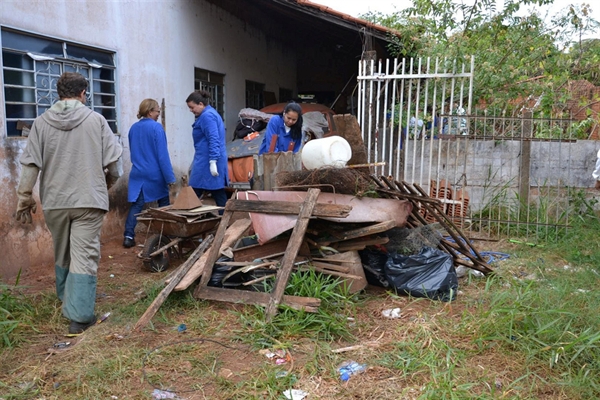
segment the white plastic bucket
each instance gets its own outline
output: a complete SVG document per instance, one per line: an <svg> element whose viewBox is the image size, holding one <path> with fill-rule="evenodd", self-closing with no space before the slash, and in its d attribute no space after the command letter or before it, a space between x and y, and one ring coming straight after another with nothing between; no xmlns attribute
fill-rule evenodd
<svg viewBox="0 0 600 400"><path fill-rule="evenodd" d="M348 142L343 138L339 136L332 136L324 138L310 140L303 146L301 156L304 167L308 169L315 169L327 166L337 167L340 168L345 166L352 156L352 151Z"/></svg>

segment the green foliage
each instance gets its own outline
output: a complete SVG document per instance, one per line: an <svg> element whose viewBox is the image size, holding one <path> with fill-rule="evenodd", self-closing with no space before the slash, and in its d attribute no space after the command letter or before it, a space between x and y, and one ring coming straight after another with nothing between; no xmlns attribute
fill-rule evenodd
<svg viewBox="0 0 600 400"><path fill-rule="evenodd" d="M537 101L536 107L546 112L561 112L564 108L564 101L569 98L567 81L577 79L587 79L596 84L600 79L600 45L598 40L581 40L582 36L597 30L600 23L591 18L589 5L571 6L550 18L542 18L540 10L524 16L522 11L528 8L551 5L554 0L509 0L498 10L496 0L486 0L468 3L445 0L412 0L412 7L390 15L371 13L362 16L371 21L399 31L400 36L390 36L390 51L398 57L440 57L450 60L461 60L471 55L475 56L474 104L479 104L492 109L496 107L514 116L530 100Z"/></svg>
<svg viewBox="0 0 600 400"><path fill-rule="evenodd" d="M594 209L597 200L589 197L584 190L567 187L563 190L553 188L543 183L538 186L539 195L528 202L521 198L514 188L514 182L505 182L501 184L495 184L497 171L493 173L490 167L483 189L482 197L485 205L472 216L474 229L493 233L506 237L526 238L530 241L538 242L553 242L562 239L567 232L567 228L573 221L572 217L576 216L578 220L597 220Z"/></svg>
<svg viewBox="0 0 600 400"><path fill-rule="evenodd" d="M9 348L24 340L24 332L27 327L31 328L31 317L35 310L32 302L20 293L18 284L20 273L14 286L10 286L0 282L0 348L4 347Z"/></svg>
<svg viewBox="0 0 600 400"><path fill-rule="evenodd" d="M265 322L266 317L264 307L256 307L240 314L245 324L251 330L252 344L269 347L275 339L303 335L308 335L320 340L332 340L338 338L352 338L348 324L347 315L353 307L352 296L342 282L327 275L318 273L313 270L294 271L290 276L286 290L286 294L292 294L296 296L317 298L321 300L321 305L315 313L292 309L284 305L280 306L279 312L269 323ZM270 285L266 290L271 291Z"/></svg>

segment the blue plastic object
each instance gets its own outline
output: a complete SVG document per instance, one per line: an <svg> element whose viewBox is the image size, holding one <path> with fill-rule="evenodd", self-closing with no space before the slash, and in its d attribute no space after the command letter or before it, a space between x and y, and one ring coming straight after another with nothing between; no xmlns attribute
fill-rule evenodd
<svg viewBox="0 0 600 400"><path fill-rule="evenodd" d="M357 374L366 370L366 364L360 364L355 361L346 361L337 369L340 374L340 379L343 381L348 381L351 375Z"/></svg>

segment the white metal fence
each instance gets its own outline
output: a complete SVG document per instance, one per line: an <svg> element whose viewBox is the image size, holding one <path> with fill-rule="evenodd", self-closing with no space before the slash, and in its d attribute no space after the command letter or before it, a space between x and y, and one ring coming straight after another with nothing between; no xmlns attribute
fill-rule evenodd
<svg viewBox="0 0 600 400"><path fill-rule="evenodd" d="M585 205L590 194L585 190L593 184L591 174L596 158L596 141L577 140L573 122L568 120L534 118L526 108L517 118L473 113L472 104L474 58L461 62L430 58L359 62L358 118L370 163L378 163L373 172L377 175L389 176L396 180L418 185L432 197L440 199L448 216L458 225L475 237L508 237L547 238L567 227L573 211Z"/></svg>

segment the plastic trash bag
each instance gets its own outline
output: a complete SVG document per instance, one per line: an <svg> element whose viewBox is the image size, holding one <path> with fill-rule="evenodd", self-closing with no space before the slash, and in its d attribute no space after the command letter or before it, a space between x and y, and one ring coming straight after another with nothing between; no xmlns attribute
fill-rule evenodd
<svg viewBox="0 0 600 400"><path fill-rule="evenodd" d="M389 257L388 253L380 250L365 249L358 252L359 253L367 281L369 284L386 288L390 286L385 275L385 265Z"/></svg>
<svg viewBox="0 0 600 400"><path fill-rule="evenodd" d="M424 246L418 254L408 256L397 254L390 254L385 265L385 272L387 280L397 293L410 295L416 297L423 297L435 300L450 301L455 299L458 287L458 280L451 255L436 249Z"/></svg>

